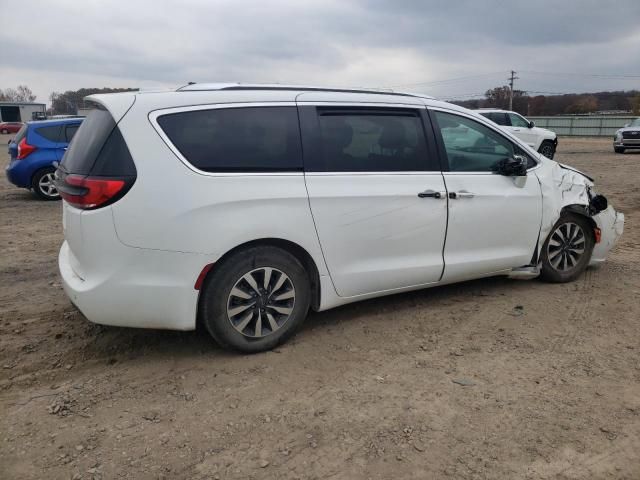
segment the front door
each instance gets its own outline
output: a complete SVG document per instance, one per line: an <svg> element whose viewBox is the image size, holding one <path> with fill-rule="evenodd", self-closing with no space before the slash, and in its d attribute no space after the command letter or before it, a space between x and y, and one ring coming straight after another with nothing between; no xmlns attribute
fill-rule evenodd
<svg viewBox="0 0 640 480"><path fill-rule="evenodd" d="M448 170L443 173L449 197L449 218L446 243L444 251L445 268L443 281L454 281L468 279L523 266L530 263L535 249L541 224L542 206L541 190L536 175L530 172L524 186L517 186L514 178L493 173L492 169L498 160L526 153L497 131L470 117L451 111L431 110L442 156L448 161ZM529 158L532 167L536 164Z"/></svg>
<svg viewBox="0 0 640 480"><path fill-rule="evenodd" d="M427 141L420 108L336 106L326 107L306 105L300 107L305 163L305 175L311 209L327 266L338 295L348 297L439 282L443 269L443 251L447 218L447 201L443 177L439 169L432 133Z"/></svg>
<svg viewBox="0 0 640 480"><path fill-rule="evenodd" d="M532 128L529 128L529 122L523 117L514 113L507 113L511 126L509 129L511 133L531 147L535 149L537 142L537 135Z"/></svg>

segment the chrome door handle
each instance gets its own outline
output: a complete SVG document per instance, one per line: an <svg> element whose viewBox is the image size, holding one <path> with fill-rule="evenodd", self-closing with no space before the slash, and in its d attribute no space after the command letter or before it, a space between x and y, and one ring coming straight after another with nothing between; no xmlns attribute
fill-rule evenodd
<svg viewBox="0 0 640 480"><path fill-rule="evenodd" d="M451 199L472 198L476 195L472 193L465 190L462 190L458 192L450 192L449 194L449 198Z"/></svg>
<svg viewBox="0 0 640 480"><path fill-rule="evenodd" d="M418 197L421 198L432 198L439 199L443 198L443 194L440 192L432 190L429 189L422 192L418 193Z"/></svg>

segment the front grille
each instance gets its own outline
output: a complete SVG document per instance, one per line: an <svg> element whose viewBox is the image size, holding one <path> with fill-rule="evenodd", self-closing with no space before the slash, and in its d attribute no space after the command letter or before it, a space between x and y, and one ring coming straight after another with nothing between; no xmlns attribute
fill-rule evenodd
<svg viewBox="0 0 640 480"><path fill-rule="evenodd" d="M640 130L636 130L632 131L626 131L622 132L622 138L627 139L636 139L640 140Z"/></svg>

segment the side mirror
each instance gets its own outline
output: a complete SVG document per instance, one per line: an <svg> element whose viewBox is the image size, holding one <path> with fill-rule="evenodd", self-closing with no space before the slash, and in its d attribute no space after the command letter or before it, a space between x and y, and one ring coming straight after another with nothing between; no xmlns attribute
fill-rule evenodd
<svg viewBox="0 0 640 480"><path fill-rule="evenodd" d="M626 128L630 126L630 123L625 123L627 124L624 124L623 128Z"/></svg>
<svg viewBox="0 0 640 480"><path fill-rule="evenodd" d="M528 126L529 130L530 129L535 127L535 123L533 121L529 121Z"/></svg>
<svg viewBox="0 0 640 480"><path fill-rule="evenodd" d="M505 158L497 162L492 169L496 173L504 176L521 177L526 177L527 173L527 159L520 155L515 155L511 158Z"/></svg>

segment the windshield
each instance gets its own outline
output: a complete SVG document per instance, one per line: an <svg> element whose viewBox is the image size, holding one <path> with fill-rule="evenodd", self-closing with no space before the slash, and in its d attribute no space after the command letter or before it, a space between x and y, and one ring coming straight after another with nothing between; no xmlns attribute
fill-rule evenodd
<svg viewBox="0 0 640 480"><path fill-rule="evenodd" d="M632 127L640 127L640 117L631 122L629 126Z"/></svg>

